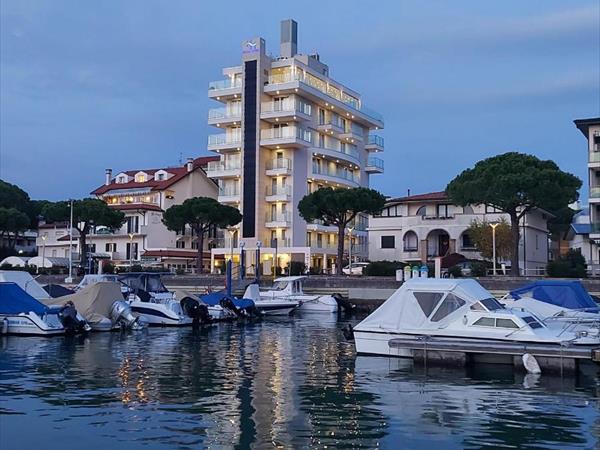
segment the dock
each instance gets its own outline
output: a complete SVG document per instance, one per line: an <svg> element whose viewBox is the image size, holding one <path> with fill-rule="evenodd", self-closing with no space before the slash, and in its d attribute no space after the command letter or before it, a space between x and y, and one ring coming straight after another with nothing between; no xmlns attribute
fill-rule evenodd
<svg viewBox="0 0 600 450"><path fill-rule="evenodd" d="M543 371L554 372L576 372L581 363L600 363L600 346L592 346L570 345L566 343L559 345L536 343L502 342L495 340L467 339L460 341L436 337L417 337L408 336L391 339L388 343L390 349L407 349L412 351L414 361L421 364L464 366L474 363L490 363L513 364L516 368L524 370L522 358L523 354L530 354L534 356Z"/></svg>

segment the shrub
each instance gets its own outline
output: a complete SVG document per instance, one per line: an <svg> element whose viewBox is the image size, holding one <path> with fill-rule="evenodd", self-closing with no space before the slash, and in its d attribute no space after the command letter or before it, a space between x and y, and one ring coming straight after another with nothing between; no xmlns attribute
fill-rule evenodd
<svg viewBox="0 0 600 450"><path fill-rule="evenodd" d="M471 270L471 276L474 277L483 277L487 275L487 267L485 263L481 262L473 262L470 264Z"/></svg>
<svg viewBox="0 0 600 450"><path fill-rule="evenodd" d="M387 261L377 261L371 262L363 269L363 274L369 276L395 276L396 270L405 268L406 264L398 261Z"/></svg>
<svg viewBox="0 0 600 450"><path fill-rule="evenodd" d="M565 256L560 256L557 260L549 262L547 265L547 272L550 277L577 278L587 278L586 260L579 250L570 249Z"/></svg>
<svg viewBox="0 0 600 450"><path fill-rule="evenodd" d="M322 268L316 267L310 267L309 272L310 275L321 275L323 272Z"/></svg>
<svg viewBox="0 0 600 450"><path fill-rule="evenodd" d="M288 268L289 273L287 273L291 276L303 275L304 274L306 270L306 266L304 262L298 261L290 261L287 268Z"/></svg>
<svg viewBox="0 0 600 450"><path fill-rule="evenodd" d="M462 268L456 264L448 269L448 273L451 277L455 278L459 278L462 277Z"/></svg>
<svg viewBox="0 0 600 450"><path fill-rule="evenodd" d="M114 274L115 272L115 264L109 261L105 263L104 263L102 267L104 273L109 274Z"/></svg>
<svg viewBox="0 0 600 450"><path fill-rule="evenodd" d="M175 275L183 275L185 274L185 270L181 268L177 268L179 269L176 269L175 273L177 274Z"/></svg>

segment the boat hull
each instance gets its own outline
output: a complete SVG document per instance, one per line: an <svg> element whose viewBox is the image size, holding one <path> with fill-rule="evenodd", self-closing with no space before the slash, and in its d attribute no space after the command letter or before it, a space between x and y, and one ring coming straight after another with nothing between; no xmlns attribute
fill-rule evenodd
<svg viewBox="0 0 600 450"><path fill-rule="evenodd" d="M336 313L338 310L338 304L336 300L332 297L326 296L320 296L315 299L307 300L297 300L300 302L299 311L305 312L328 313Z"/></svg>
<svg viewBox="0 0 600 450"><path fill-rule="evenodd" d="M263 315L290 315L298 306L298 302L283 301L261 300L259 301L255 301L255 306L258 311Z"/></svg>
<svg viewBox="0 0 600 450"><path fill-rule="evenodd" d="M130 304L132 312L135 316L143 318L143 320L151 326L187 326L192 325L192 319L181 314L168 307L168 305L158 303L140 302L132 302Z"/></svg>
<svg viewBox="0 0 600 450"><path fill-rule="evenodd" d="M65 334L65 330L61 323L50 323L39 316L35 313L32 312L28 313L0 315L0 332L3 332L6 327L6 334L11 335L42 336L53 336ZM52 318L58 321L57 316ZM5 328L5 320L7 325Z"/></svg>

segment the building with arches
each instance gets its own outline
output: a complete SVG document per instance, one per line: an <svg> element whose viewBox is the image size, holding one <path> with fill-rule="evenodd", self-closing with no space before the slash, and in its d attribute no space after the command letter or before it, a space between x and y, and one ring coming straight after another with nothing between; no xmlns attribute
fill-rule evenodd
<svg viewBox="0 0 600 450"><path fill-rule="evenodd" d="M386 260L413 263L424 263L432 260L436 257L458 253L469 259L481 259L481 255L475 247L468 233L468 229L473 221L497 222L503 219L510 223L508 215L486 205L468 205L464 207L451 204L444 192L433 192L388 200L380 214L369 218L369 257L371 261ZM527 275L544 271L548 261L549 249L547 221L551 216L548 212L538 209L532 211L524 216L521 232L520 249L520 267Z"/></svg>

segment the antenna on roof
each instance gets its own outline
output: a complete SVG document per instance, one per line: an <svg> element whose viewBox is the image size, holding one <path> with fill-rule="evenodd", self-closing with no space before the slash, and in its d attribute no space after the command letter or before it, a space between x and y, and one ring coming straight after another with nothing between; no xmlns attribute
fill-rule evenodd
<svg viewBox="0 0 600 450"><path fill-rule="evenodd" d="M180 152L179 157L179 166L182 166L183 164L183 157L182 152Z"/></svg>
<svg viewBox="0 0 600 450"><path fill-rule="evenodd" d="M411 190L409 189L411 188L407 189L407 196L410 196L411 194Z"/></svg>

